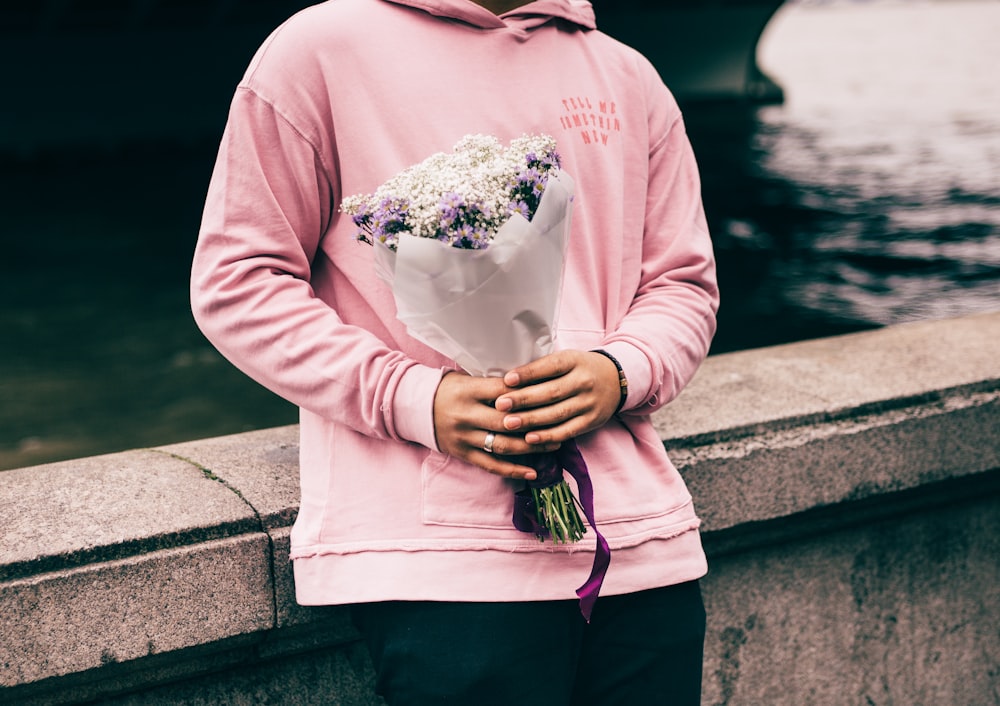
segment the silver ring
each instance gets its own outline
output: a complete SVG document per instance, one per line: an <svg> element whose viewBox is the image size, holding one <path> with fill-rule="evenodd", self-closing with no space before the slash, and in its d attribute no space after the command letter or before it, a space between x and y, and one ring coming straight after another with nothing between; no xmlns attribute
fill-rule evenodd
<svg viewBox="0 0 1000 706"><path fill-rule="evenodd" d="M485 438L483 446L483 450L488 453L493 453L493 445L496 438L496 434L492 432L488 432Z"/></svg>

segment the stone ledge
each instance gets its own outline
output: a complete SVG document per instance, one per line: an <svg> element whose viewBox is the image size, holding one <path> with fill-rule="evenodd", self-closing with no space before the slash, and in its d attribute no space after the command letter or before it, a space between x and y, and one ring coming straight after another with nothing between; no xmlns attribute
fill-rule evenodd
<svg viewBox="0 0 1000 706"><path fill-rule="evenodd" d="M311 673L312 679L323 679L326 694L347 694L343 702L360 706L367 703L382 704L375 698L370 665L345 610L338 606L321 610L324 618L302 626L234 636L169 652L152 654L133 661L104 663L98 668L21 684L8 688L0 684L1 703L38 706L45 705L125 701L146 706L155 701L144 695L159 689L171 689L180 683L191 684L189 697L172 703L302 703L289 688L287 677L281 679L277 687L284 700L264 701L241 699L230 701L220 695L217 700L206 699L205 692L225 690L227 675L238 673L254 675L273 668L273 663L284 663L315 654L335 655L345 653L352 664L349 670L342 669L331 685L328 676Z"/></svg>
<svg viewBox="0 0 1000 706"><path fill-rule="evenodd" d="M287 540L298 506L297 429L293 426L15 470L0 473L0 614L17 617L0 622L0 696L53 704L141 687L144 672L149 682L194 675L232 663L246 663L317 644L337 645L356 639L342 610L307 608L295 605ZM997 492L1000 457L1000 361L993 342L1000 340L1000 313L904 326L710 358L680 398L656 415L657 426L697 500L710 552L731 552L800 535L804 527L823 528L953 497Z"/></svg>
<svg viewBox="0 0 1000 706"><path fill-rule="evenodd" d="M0 561L0 581L76 566L138 555L152 551L236 535L261 529L256 513L234 493L188 462L154 450L137 450L0 472L0 530L4 541Z"/></svg>
<svg viewBox="0 0 1000 706"><path fill-rule="evenodd" d="M8 687L71 674L268 630L274 625L269 544L266 535L257 533L148 553L138 556L24 578L0 584L0 602L5 616L17 616L17 620L5 620L0 627L0 685Z"/></svg>
<svg viewBox="0 0 1000 706"><path fill-rule="evenodd" d="M876 330L710 357L680 396L656 415L654 422L668 446L699 445L790 426L798 426L932 400L944 394L997 388L1000 377L1000 355L996 355L1000 332L1000 312L949 319L908 323Z"/></svg>
<svg viewBox="0 0 1000 706"><path fill-rule="evenodd" d="M185 460L217 479L234 492L251 508L265 529L290 526L297 515L299 490L298 473L298 426L294 425L253 432L181 443L163 447L160 451Z"/></svg>
<svg viewBox="0 0 1000 706"><path fill-rule="evenodd" d="M1000 469L1000 390L988 392L952 393L944 399L825 423L805 424L728 441L671 451L695 498L702 498L699 512L707 532L724 530L745 524L782 518L815 508L843 504Z"/></svg>

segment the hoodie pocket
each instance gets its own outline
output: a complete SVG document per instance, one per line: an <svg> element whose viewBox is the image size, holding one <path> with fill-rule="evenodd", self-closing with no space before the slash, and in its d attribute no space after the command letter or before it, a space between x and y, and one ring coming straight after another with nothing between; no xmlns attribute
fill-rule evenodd
<svg viewBox="0 0 1000 706"><path fill-rule="evenodd" d="M625 523L665 517L690 504L691 497L682 478L669 459L658 435L647 419L630 418L621 420L614 418L596 435L580 438L580 447L594 485L596 517L601 524Z"/></svg>
<svg viewBox="0 0 1000 706"><path fill-rule="evenodd" d="M428 524L462 527L511 530L512 526L514 483L447 455L431 451L424 461L421 469L422 493L422 520Z"/></svg>

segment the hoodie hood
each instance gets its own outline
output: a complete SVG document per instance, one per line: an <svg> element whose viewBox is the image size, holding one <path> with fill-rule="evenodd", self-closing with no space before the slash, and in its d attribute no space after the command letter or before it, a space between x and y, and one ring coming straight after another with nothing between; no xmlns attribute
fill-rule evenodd
<svg viewBox="0 0 1000 706"><path fill-rule="evenodd" d="M455 20L483 29L496 29L509 28L526 32L546 24L554 19L564 20L575 25L584 30L596 29L595 13L589 0L536 0L498 16L471 0L385 0L395 4L419 9L435 16Z"/></svg>

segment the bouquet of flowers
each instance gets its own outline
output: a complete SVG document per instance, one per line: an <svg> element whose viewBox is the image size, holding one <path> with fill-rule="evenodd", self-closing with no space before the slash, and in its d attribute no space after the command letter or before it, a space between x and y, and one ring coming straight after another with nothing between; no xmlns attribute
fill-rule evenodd
<svg viewBox="0 0 1000 706"><path fill-rule="evenodd" d="M575 184L561 168L554 138L546 135L523 135L504 148L494 136L470 135L460 140L450 153L437 153L391 178L372 193L344 198L340 209L354 219L358 240L375 246L376 274L392 286L399 320L405 324L410 335L452 359L472 375L502 375L508 370L552 351ZM582 509L597 537L598 548L591 577L578 591L584 616L588 618L611 557L607 543L596 528L593 512L593 490L586 464L572 441L553 454L539 453L516 459L536 469L538 477L515 495L513 526L557 542L578 542L586 531L576 507ZM581 497L578 502L563 477L564 470L575 479Z"/></svg>

